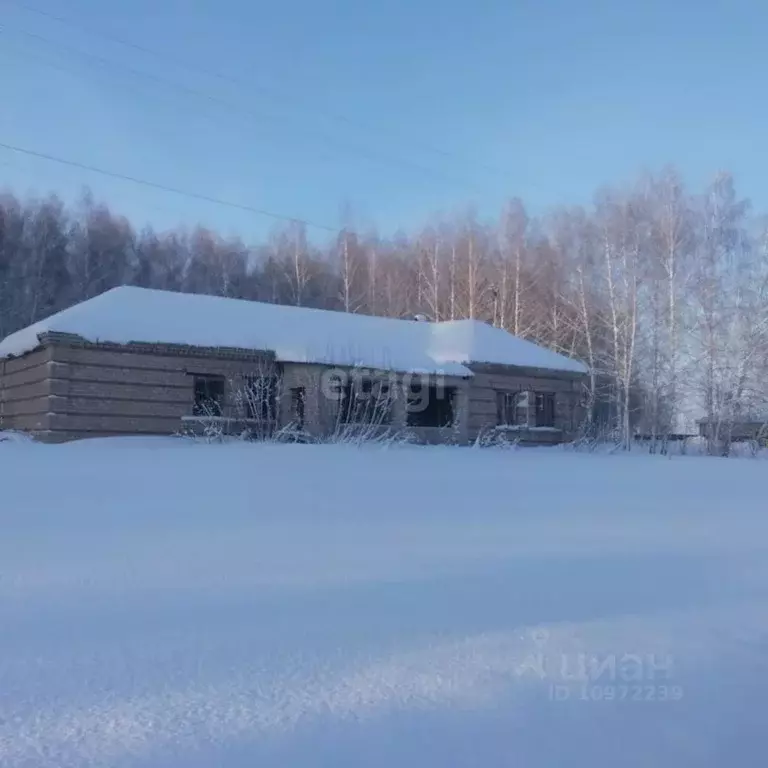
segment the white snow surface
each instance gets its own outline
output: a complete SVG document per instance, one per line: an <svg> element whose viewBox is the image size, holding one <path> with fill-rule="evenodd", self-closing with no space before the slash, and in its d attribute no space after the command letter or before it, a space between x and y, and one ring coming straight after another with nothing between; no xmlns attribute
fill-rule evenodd
<svg viewBox="0 0 768 768"><path fill-rule="evenodd" d="M48 446L30 442L0 441L0 765L4 768L180 768L278 766L390 767L627 766L763 766L766 692L768 677L768 518L765 503L765 464L759 460L583 455L553 448L508 451L461 448L294 446L241 444L205 445L169 438L127 438Z"/></svg>
<svg viewBox="0 0 768 768"><path fill-rule="evenodd" d="M219 346L274 351L279 361L317 363L463 376L473 375L463 363L478 362L506 364L584 373L585 365L478 321L470 320L440 323L428 323L287 306L217 297L121 286L72 307L8 336L0 344L0 358L22 354L39 346L38 335L46 331L75 334L93 342L129 343L134 342L180 344L205 347Z"/></svg>
<svg viewBox="0 0 768 768"><path fill-rule="evenodd" d="M430 337L428 349L431 357L438 362L487 363L576 372L581 373L587 372L586 366L580 362L513 335L502 329L474 320L456 320L430 324Z"/></svg>

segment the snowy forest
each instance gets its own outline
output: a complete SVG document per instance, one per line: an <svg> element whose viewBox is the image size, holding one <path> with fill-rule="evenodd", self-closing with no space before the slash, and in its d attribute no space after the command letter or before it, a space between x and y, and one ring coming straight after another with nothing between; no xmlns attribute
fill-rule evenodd
<svg viewBox="0 0 768 768"><path fill-rule="evenodd" d="M407 318L421 313L432 320L476 318L585 361L593 371L587 396L591 422L627 441L635 431L658 436L695 430L695 419L705 416L717 423L764 416L768 399L768 222L753 214L749 201L739 197L730 174L719 174L704 190L690 191L673 168L623 187L598 190L591 207L559 208L539 217L530 217L522 200L512 198L495 221L484 220L470 210L426 222L420 231L385 237L350 223L320 243L298 220L276 228L264 242L246 244L203 229L163 232L140 229L86 193L76 206L66 206L58 198L19 199L10 192L0 195L0 337L75 303L122 284Z"/></svg>

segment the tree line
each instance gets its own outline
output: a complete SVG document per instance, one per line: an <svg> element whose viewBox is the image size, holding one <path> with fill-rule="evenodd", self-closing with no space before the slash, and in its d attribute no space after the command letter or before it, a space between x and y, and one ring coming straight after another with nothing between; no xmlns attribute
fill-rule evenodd
<svg viewBox="0 0 768 768"><path fill-rule="evenodd" d="M768 408L768 226L737 193L731 175L721 172L703 191L689 192L676 169L670 168L625 186L600 189L591 206L556 209L536 218L529 215L522 200L512 198L494 221L484 220L471 210L431 220L419 231L388 236L349 223L325 243L314 242L300 221L275 229L263 242L248 244L202 228L180 231L136 230L129 221L86 193L76 206L66 206L56 197L20 200L11 193L0 195L0 338L64 308L122 284L395 317L423 315L435 321L473 317L587 362L592 374L585 395L590 427L608 429L628 445L635 431L659 437L691 429L695 416L706 416L715 427L710 438L712 451L719 450L729 424L738 419L765 419Z"/></svg>

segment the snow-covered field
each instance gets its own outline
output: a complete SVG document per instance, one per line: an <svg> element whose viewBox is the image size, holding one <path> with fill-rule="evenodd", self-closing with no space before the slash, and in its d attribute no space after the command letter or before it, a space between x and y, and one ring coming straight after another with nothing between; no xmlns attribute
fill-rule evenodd
<svg viewBox="0 0 768 768"><path fill-rule="evenodd" d="M453 448L347 448L335 446L203 445L172 439L130 439L47 446L17 440L0 443L0 767L147 766L166 768L282 766L682 766L763 765L768 671L768 471L764 461L589 455L552 449L508 451Z"/></svg>

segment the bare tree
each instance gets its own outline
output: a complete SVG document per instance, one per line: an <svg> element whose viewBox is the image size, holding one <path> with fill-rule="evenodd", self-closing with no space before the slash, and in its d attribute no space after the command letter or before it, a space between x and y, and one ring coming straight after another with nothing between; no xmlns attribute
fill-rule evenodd
<svg viewBox="0 0 768 768"><path fill-rule="evenodd" d="M338 258L340 282L340 301L344 312L358 313L364 305L365 293L364 287L365 281L365 258L356 233L345 228L340 234L338 240Z"/></svg>
<svg viewBox="0 0 768 768"><path fill-rule="evenodd" d="M437 322L443 319L441 310L442 304L443 271L442 267L444 246L439 228L431 227L423 232L419 240L418 267L418 285L421 290L417 302L418 308L426 313L431 320Z"/></svg>
<svg viewBox="0 0 768 768"><path fill-rule="evenodd" d="M589 370L589 381L584 395L587 424L593 432L596 422L596 407L598 399L598 374L604 362L605 334L602 320L605 315L600 283L598 279L598 242L596 229L582 209L560 210L549 221L552 242L559 255L559 262L566 278L561 284L560 304L564 307L562 313L569 328L572 339L569 353L587 362Z"/></svg>
<svg viewBox="0 0 768 768"><path fill-rule="evenodd" d="M20 299L24 281L22 270L24 249L24 235L26 212L20 201L10 195L3 195L0 199L0 335L3 336L23 326L27 320L27 314Z"/></svg>
<svg viewBox="0 0 768 768"><path fill-rule="evenodd" d="M136 252L136 265L132 281L137 285L165 290L180 291L183 285L184 272L187 264L188 245L184 236L173 232L158 236L150 227L142 232L137 241Z"/></svg>
<svg viewBox="0 0 768 768"><path fill-rule="evenodd" d="M489 268L490 259L488 234L477 222L474 213L470 212L463 217L463 221L457 232L457 243L452 253L454 271L453 275L455 295L452 317L464 317L472 319L486 319L492 317L492 288L490 282Z"/></svg>
<svg viewBox="0 0 768 768"><path fill-rule="evenodd" d="M91 297L128 281L135 270L135 237L132 227L124 217L114 216L106 205L96 203L87 190L81 200L79 214L72 223L69 236L68 269L74 301Z"/></svg>
<svg viewBox="0 0 768 768"><path fill-rule="evenodd" d="M524 276L524 261L526 257L528 218L524 205L518 197L509 202L503 215L501 241L498 262L498 278L496 282L496 302L494 322L497 326L504 328L519 336L525 335L523 327L523 304L525 293L523 284Z"/></svg>
<svg viewBox="0 0 768 768"><path fill-rule="evenodd" d="M635 375L635 359L639 314L639 291L641 252L644 245L643 221L637 209L637 202L625 195L614 192L606 192L598 204L597 216L602 257L602 276L606 298L607 311L603 317L611 341L604 355L603 367L613 381L617 419L622 443L628 450L631 446L632 389Z"/></svg>
<svg viewBox="0 0 768 768"><path fill-rule="evenodd" d="M17 292L24 297L26 323L31 323L54 312L59 308L63 294L68 282L67 263L67 223L62 204L57 198L53 197L46 200L29 205L24 229L23 245L22 282L23 289Z"/></svg>
<svg viewBox="0 0 768 768"><path fill-rule="evenodd" d="M686 428L681 403L684 393L681 384L681 369L687 353L688 340L682 332L686 309L685 298L690 288L691 266L695 245L692 203L686 195L680 177L674 169L668 167L658 179L648 178L645 190L641 191L650 230L650 241L642 267L644 284L643 329L643 381L647 399L646 428L655 440L657 436L666 441L668 433Z"/></svg>
<svg viewBox="0 0 768 768"><path fill-rule="evenodd" d="M748 246L744 225L749 203L737 199L732 179L728 174L719 174L709 188L702 202L700 217L701 236L697 253L694 292L696 311L692 328L696 366L708 427L708 449L710 453L728 452L730 444L730 426L736 413L740 408L740 389L751 354L749 332L745 325L747 319L744 277Z"/></svg>
<svg viewBox="0 0 768 768"><path fill-rule="evenodd" d="M282 264L285 274L291 304L298 306L304 306L307 302L309 289L312 278L313 269L307 239L306 226L300 222L292 222L286 231L279 233L276 238L276 248L278 261Z"/></svg>

